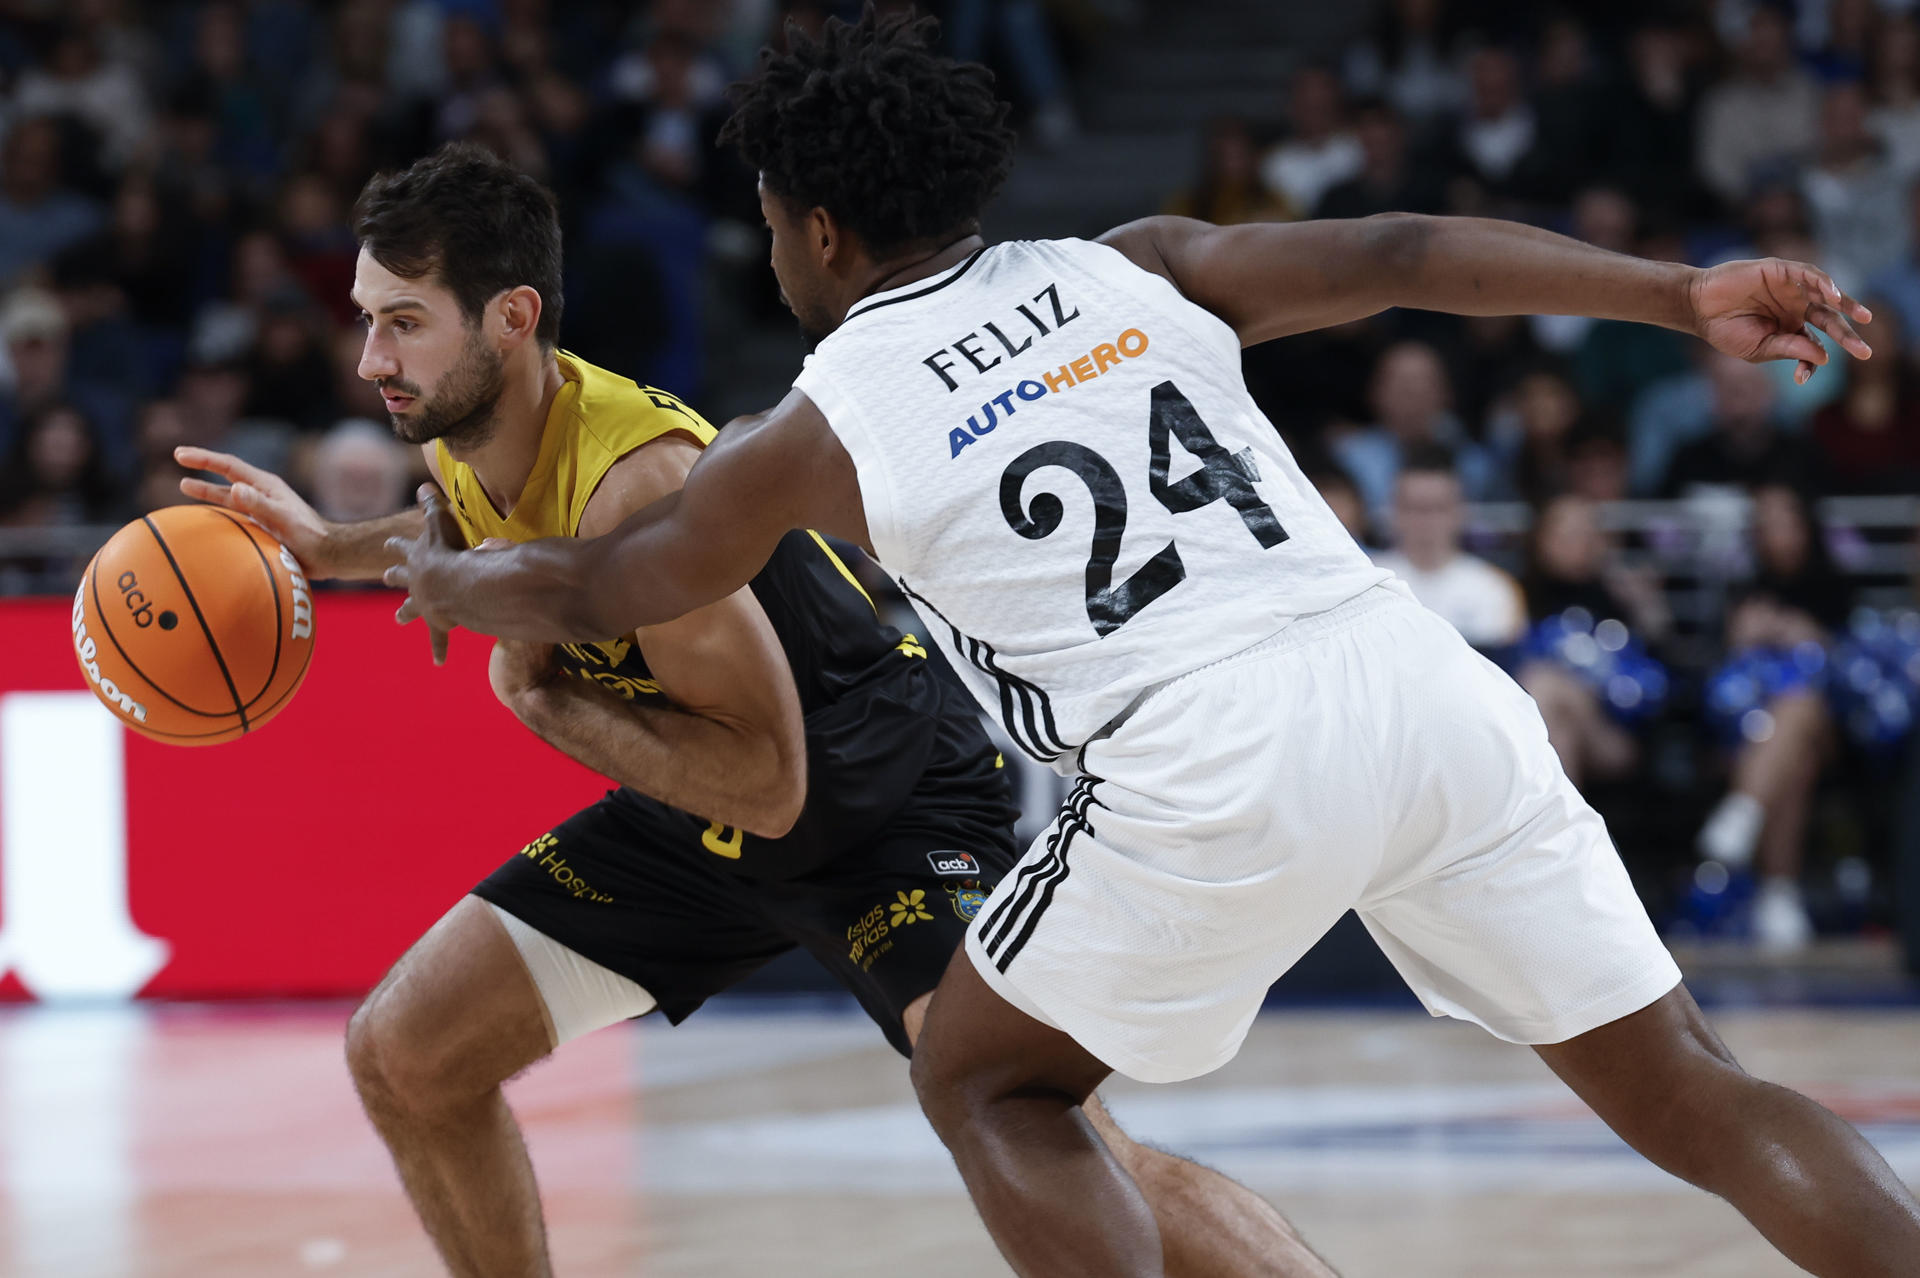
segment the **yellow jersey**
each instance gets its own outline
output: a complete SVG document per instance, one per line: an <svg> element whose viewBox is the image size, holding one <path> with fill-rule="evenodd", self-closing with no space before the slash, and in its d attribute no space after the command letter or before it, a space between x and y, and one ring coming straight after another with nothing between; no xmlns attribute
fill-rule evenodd
<svg viewBox="0 0 1920 1278"><path fill-rule="evenodd" d="M672 394L636 383L561 350L556 357L564 381L548 411L536 460L510 513L500 514L470 466L456 459L442 440L435 441L435 455L454 513L470 547L492 537L521 542L555 536L577 536L584 509L608 471L626 454L676 431L705 447L717 435L714 426ZM628 699L660 693L632 642L622 639L605 643L565 645L560 662L570 675L595 679Z"/></svg>

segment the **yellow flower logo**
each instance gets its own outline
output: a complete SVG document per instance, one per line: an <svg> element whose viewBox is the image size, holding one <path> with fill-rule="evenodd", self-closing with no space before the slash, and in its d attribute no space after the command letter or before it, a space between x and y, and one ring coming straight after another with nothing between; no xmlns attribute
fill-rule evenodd
<svg viewBox="0 0 1920 1278"><path fill-rule="evenodd" d="M890 922L891 926L897 928L921 920L930 920L933 916L924 908L925 890L916 889L911 892L901 891L896 893L897 900L891 905Z"/></svg>

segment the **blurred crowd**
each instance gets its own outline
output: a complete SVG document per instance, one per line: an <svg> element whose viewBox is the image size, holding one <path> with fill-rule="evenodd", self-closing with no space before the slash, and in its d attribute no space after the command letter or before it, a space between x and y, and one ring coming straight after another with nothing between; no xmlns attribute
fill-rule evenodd
<svg viewBox="0 0 1920 1278"><path fill-rule="evenodd" d="M1700 265L1768 254L1818 262L1874 310L1871 362L1836 360L1800 387L1790 365L1750 366L1667 330L1565 317L1467 319L1405 311L1253 349L1245 357L1248 385L1355 536L1534 694L1568 772L1602 803L1610 785L1636 810L1663 781L1686 828L1665 833L1701 858L1672 905L1684 924L1709 932L1734 927L1781 951L1805 944L1816 913L1853 914L1873 890L1871 861L1842 855L1825 866L1810 910L1802 861L1824 792L1853 785L1840 809L1873 815L1872 782L1884 781L1920 707L1920 623L1898 583L1892 609L1866 609L1857 576L1887 532L1814 517L1820 497L1920 493L1920 241L1920 14L1910 0L1733 0L1570 7L1463 0L1389 0L1366 35L1335 58L1299 65L1277 93L1271 118L1218 118L1204 131L1195 178L1166 210L1230 223L1412 211L1512 218L1558 230L1605 248ZM1525 503L1520 545L1475 526L1468 503ZM1620 516L1628 498L1676 501L1690 537ZM1670 597L1685 577L1708 579L1678 619ZM1886 836L1883 829L1850 832L1855 846ZM1911 517L1890 536L1911 544Z"/></svg>
<svg viewBox="0 0 1920 1278"><path fill-rule="evenodd" d="M712 143L725 114L725 89L791 21L815 30L830 14L855 15L859 0L94 0L0 0L0 526L106 525L178 499L172 449L183 442L222 449L289 476L330 514L380 514L406 501L419 462L387 437L379 395L355 373L362 339L348 296L356 254L349 210L366 179L457 138L482 142L549 184L558 195L567 239L567 347L632 376L697 396L703 387L702 315L712 286L733 287L746 314L786 324L766 263L754 175ZM1033 0L945 0L935 5L953 54L992 62L1036 143L1056 146L1076 129L1056 39L1077 29ZM0 592L68 588L75 568L68 558L0 557Z"/></svg>
<svg viewBox="0 0 1920 1278"><path fill-rule="evenodd" d="M1874 309L1872 362L1835 361L1802 387L1787 366L1748 366L1667 331L1566 317L1463 319L1403 311L1249 350L1247 383L1354 536L1521 681L1540 703L1554 749L1634 846L1688 849L1667 913L1702 932L1731 928L1789 950L1878 892L1870 857L1830 854L1815 873L1803 849L1866 848L1886 835L1885 805L1855 783L1889 776L1920 706L1920 620L1888 593L1861 594L1862 569L1911 543L1913 528L1851 527L1822 498L1920 493L1920 5L1908 0L1622 0L1606 7L1499 0L1380 0L1352 45L1276 78L1270 114L1214 120L1200 140L1195 175L1164 207L1222 223L1434 211L1524 219L1611 249L1699 264L1762 254L1817 260ZM177 500L176 444L214 446L289 476L330 518L370 518L406 503L419 459L393 442L359 363L349 208L366 178L453 139L479 140L550 184L560 197L568 248L566 346L625 373L700 397L717 290L742 323L787 326L767 267L752 174L713 146L729 84L789 19L812 28L858 0L0 0L0 593L71 588L72 554L6 550L11 529L107 524ZM1032 149L1058 148L1078 132L1072 72L1097 21L1150 10L1132 0L887 0L941 15L950 52L994 64ZM1821 799L1839 787L1859 829L1837 832Z"/></svg>

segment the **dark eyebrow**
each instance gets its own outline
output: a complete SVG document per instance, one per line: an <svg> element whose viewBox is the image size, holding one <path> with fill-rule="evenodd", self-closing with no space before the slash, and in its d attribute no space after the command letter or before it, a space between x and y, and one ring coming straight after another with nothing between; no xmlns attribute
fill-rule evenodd
<svg viewBox="0 0 1920 1278"><path fill-rule="evenodd" d="M381 307L377 313L384 315L407 309L424 310L429 309L426 303L422 300L409 297L402 297ZM350 292L348 300L364 312L366 308Z"/></svg>

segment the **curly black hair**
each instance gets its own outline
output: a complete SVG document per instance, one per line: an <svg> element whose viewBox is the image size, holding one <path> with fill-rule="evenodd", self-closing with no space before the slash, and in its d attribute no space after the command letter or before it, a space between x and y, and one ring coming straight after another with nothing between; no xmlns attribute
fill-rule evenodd
<svg viewBox="0 0 1920 1278"><path fill-rule="evenodd" d="M543 300L535 338L549 350L557 343L563 302L561 230L554 198L544 186L477 144L449 143L401 171L378 174L367 183L353 208L352 219L356 239L383 267L406 279L435 275L455 296L469 325L478 320L489 299L523 284L534 288Z"/></svg>
<svg viewBox="0 0 1920 1278"><path fill-rule="evenodd" d="M722 145L732 145L772 193L801 208L823 208L855 233L871 252L882 255L911 245L944 243L978 230L980 215L1010 174L1016 135L1005 121L1009 108L995 93L992 72L940 56L932 50L937 22L900 14L881 18L870 3L856 23L830 18L817 40L789 25L787 50L765 49L755 75L733 87L734 111L719 137Z"/></svg>

